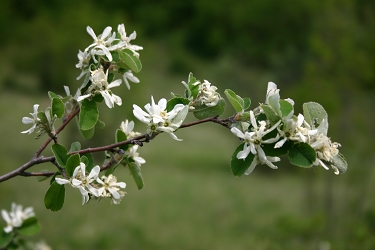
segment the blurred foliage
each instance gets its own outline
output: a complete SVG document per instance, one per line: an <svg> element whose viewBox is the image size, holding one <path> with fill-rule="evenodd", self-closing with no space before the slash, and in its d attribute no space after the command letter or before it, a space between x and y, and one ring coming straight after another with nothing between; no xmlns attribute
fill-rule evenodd
<svg viewBox="0 0 375 250"><path fill-rule="evenodd" d="M134 43L145 47L141 54L143 69L138 76L142 82L125 93L124 108L116 108L113 113L101 107L101 116L107 126L102 132L105 136L87 141L87 145L94 146L114 142L113 132L121 122L111 117L131 118L131 103L140 105L149 102L149 95L168 97L169 92L182 93L181 81L191 72L200 79L206 79L223 91L227 87L252 99L252 103L263 102L268 80L278 84L283 98L289 97L296 101L296 108L308 101L320 102L326 109L330 119L330 136L343 145L341 149L349 163L349 170L345 175L337 177L320 169L305 170L279 164L279 171L272 171L266 167L260 167L249 177L234 180L229 171L229 158L237 143L231 134L224 137L228 144L219 150L211 138L221 133L229 133L221 128L192 131L179 131L178 136L185 139L178 152L176 144L165 137L165 143L155 141L139 152L148 161L144 170L146 185L142 192L134 193L136 188L129 183L129 194L118 207L102 205L80 208L80 197L75 192L68 196L69 203L63 215L47 213L40 220L48 243L61 249L98 249L102 248L119 249L124 247L111 244L112 237L126 247L139 248L220 249L330 249L374 249L375 202L371 200L374 187L374 167L373 141L375 137L373 112L375 87L375 0L282 1L272 0L162 1L138 0L90 1L4 0L0 9L0 51L3 58L0 63L0 100L2 120L0 134L6 144L1 144L1 174L11 170L27 161L40 142L18 133L26 128L21 123L21 117L30 113L34 102L47 106L47 89L63 95L63 84L75 89L80 84L75 79L80 73L76 68L78 49L83 49L92 41L85 29L88 24L98 35L107 25L117 28L117 24L124 23L128 34L135 30L138 36ZM8 208L11 201L35 206L37 215L43 212L42 197L48 186L39 185L30 179L21 183L20 177L0 185L0 191L11 194L1 199L1 208ZM20 187L31 188L36 187L35 201L20 192ZM78 134L71 125L67 130L67 143ZM108 213L108 220L99 217L100 224L90 220L89 216L99 216ZM125 211L122 219L117 222L121 210ZM102 230L92 228L96 225L102 225ZM67 235L69 227L77 228ZM68 218L64 223L58 217ZM110 234L112 226L117 232ZM173 153L163 156L166 150ZM201 143L203 139L212 144ZM61 223L61 228L54 228Z"/></svg>

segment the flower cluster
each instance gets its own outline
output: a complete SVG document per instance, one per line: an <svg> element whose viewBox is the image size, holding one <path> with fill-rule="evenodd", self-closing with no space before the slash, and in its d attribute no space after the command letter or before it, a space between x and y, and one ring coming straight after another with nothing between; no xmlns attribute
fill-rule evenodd
<svg viewBox="0 0 375 250"><path fill-rule="evenodd" d="M82 196L82 206L89 201L91 197L102 198L111 198L114 204L119 204L122 198L125 194L125 192L121 191L120 188L125 188L126 184L123 182L117 182L116 177L112 175L106 176L99 178L100 168L99 166L95 166L87 176L85 163L81 162L79 166L76 167L71 178L69 179L59 178L55 178L56 182L61 185L68 184L75 188L78 188Z"/></svg>
<svg viewBox="0 0 375 250"><path fill-rule="evenodd" d="M108 107L112 108L114 104L121 105L122 103L121 98L113 94L110 89L121 84L121 80L116 80L108 84L109 79L108 72L111 70L117 71L123 75L123 79L129 90L130 88L129 82L139 83L139 79L133 75L133 73L123 61L126 57L126 53L122 53L125 51L138 59L139 55L138 51L144 49L140 46L131 44L131 41L136 38L136 34L135 30L128 38L124 24L118 25L118 33L112 31L112 27L106 27L102 34L96 35L92 28L88 26L87 29L88 34L93 38L93 43L88 46L84 51L79 51L78 56L79 61L76 65L76 68L81 69L81 74L76 78L78 80L85 76L84 81L80 89L82 95L78 97L77 101L81 101L86 98L93 97L98 94L102 95Z"/></svg>
<svg viewBox="0 0 375 250"><path fill-rule="evenodd" d="M18 228L22 226L23 222L27 219L35 216L34 212L32 207L28 207L24 209L23 209L22 205L18 205L14 203L12 203L11 209L10 213L5 210L1 211L3 219L6 221L7 225L3 230L7 233L13 232L14 228Z"/></svg>
<svg viewBox="0 0 375 250"><path fill-rule="evenodd" d="M108 78L108 69L106 73L105 74L102 68L100 68L97 70L91 71L91 76L90 78L91 84L85 92L87 94L79 96L77 99L78 103L79 102L86 98L95 96L99 94L103 97L106 104L109 108L113 108L115 103L116 104L120 106L122 105L122 99L118 96L112 93L111 88L119 86L122 82L120 78L110 83L109 84L107 80Z"/></svg>
<svg viewBox="0 0 375 250"><path fill-rule="evenodd" d="M132 146L128 147L124 154L125 155L127 159L129 159L133 162L139 167L146 162L144 158L140 157L138 152L137 151L139 147L138 145L130 145ZM120 126L120 130L126 134L127 139L132 139L140 135L141 135L141 133L133 131L134 127L134 123L135 122L126 120L122 122Z"/></svg>
<svg viewBox="0 0 375 250"><path fill-rule="evenodd" d="M141 109L140 107L135 104L133 106L133 113L135 117L148 126L147 132L151 135L163 132L170 134L172 138L176 140L180 140L173 132L180 127L188 112L188 106L181 104L176 104L169 112L166 110L167 106L167 99L163 98L159 100L158 104L156 104L152 96L151 98L151 104L149 103L144 106L146 112Z"/></svg>
<svg viewBox="0 0 375 250"><path fill-rule="evenodd" d="M203 83L198 80L196 80L190 73L188 83L182 80L182 84L186 87L186 91L188 92L187 97L190 101L191 109L194 109L194 106L199 105L205 105L208 107L213 107L217 105L221 97L219 93L216 92L218 87L211 85L211 83L206 80L205 79ZM192 94L192 89L194 90L195 88L196 93Z"/></svg>
<svg viewBox="0 0 375 250"><path fill-rule="evenodd" d="M259 107L257 117L252 110L249 112L250 118L250 123L241 121L239 126L235 126L231 128L231 132L244 141L243 150L239 151L236 156L239 159L245 160L250 153L254 155L254 159L245 174L250 174L254 169L257 164L265 164L274 169L278 168L272 163L280 161L280 158L275 156L267 156L263 147L267 144L272 144L274 149L278 149L283 147L287 141L297 143L299 142L307 144L316 151L316 159L312 165L319 165L328 170L327 163L332 163L334 159L339 153L339 143L333 142L327 137L328 123L326 119L322 119L318 127L314 128L307 122L302 114L298 114L298 116L293 115L293 109L294 101L290 99L284 99L284 106L291 106L290 112L284 115L280 103L279 90L275 84L271 82L268 85L265 105ZM272 117L272 115L280 117L273 122L264 118ZM336 175L340 172L334 164L328 164L334 169Z"/></svg>
<svg viewBox="0 0 375 250"><path fill-rule="evenodd" d="M26 133L31 134L40 124L40 119L37 117L39 104L35 104L33 107L34 113L30 113L30 114L32 117L33 118L27 117L23 117L22 119L22 123L27 124L32 124L32 127L29 129L25 131L20 132L22 133Z"/></svg>

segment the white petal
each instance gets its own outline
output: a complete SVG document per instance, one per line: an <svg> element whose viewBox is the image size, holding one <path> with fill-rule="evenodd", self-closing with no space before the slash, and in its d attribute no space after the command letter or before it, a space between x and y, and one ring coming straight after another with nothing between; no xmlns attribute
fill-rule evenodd
<svg viewBox="0 0 375 250"><path fill-rule="evenodd" d="M110 33L112 29L109 25L108 27L105 28L101 36L101 38L102 40L106 38Z"/></svg>
<svg viewBox="0 0 375 250"><path fill-rule="evenodd" d="M90 173L88 177L88 179L92 179L93 177L95 180L100 172L100 168L98 165L94 167L90 172Z"/></svg>
<svg viewBox="0 0 375 250"><path fill-rule="evenodd" d="M85 94L87 95L82 95L77 98L77 102L79 102L91 96L91 94Z"/></svg>
<svg viewBox="0 0 375 250"><path fill-rule="evenodd" d="M122 80L120 79L118 79L114 81L109 84L107 88L110 89L114 87L120 86L122 82Z"/></svg>
<svg viewBox="0 0 375 250"><path fill-rule="evenodd" d="M29 117L23 117L22 119L22 123L25 124L30 124L34 123L34 119Z"/></svg>
<svg viewBox="0 0 375 250"><path fill-rule="evenodd" d="M66 179L60 178L55 178L56 182L60 185L69 184L70 182L71 181Z"/></svg>
<svg viewBox="0 0 375 250"><path fill-rule="evenodd" d="M114 106L114 102L111 96L107 90L102 91L100 92L104 99L106 104L109 108L113 108Z"/></svg>
<svg viewBox="0 0 375 250"><path fill-rule="evenodd" d="M118 96L112 93L112 98L114 102L115 103L120 106L122 105L122 99Z"/></svg>
<svg viewBox="0 0 375 250"><path fill-rule="evenodd" d="M249 168L246 170L245 175L247 175L251 174L257 165L258 164L258 160L256 156L255 156Z"/></svg>
<svg viewBox="0 0 375 250"><path fill-rule="evenodd" d="M97 38L93 30L90 26L89 27L88 25L86 29L88 33L96 42Z"/></svg>

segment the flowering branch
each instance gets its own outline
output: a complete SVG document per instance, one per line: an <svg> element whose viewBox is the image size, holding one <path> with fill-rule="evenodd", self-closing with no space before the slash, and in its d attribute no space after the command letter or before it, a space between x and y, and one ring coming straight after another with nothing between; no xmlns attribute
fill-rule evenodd
<svg viewBox="0 0 375 250"><path fill-rule="evenodd" d="M134 131L134 122L125 120L115 132L116 143L98 147L82 149L78 141L72 143L69 149L58 143L58 136L75 116L78 121L78 130L85 140L94 136L95 128L106 126L99 118L98 105L103 102L111 110L115 105L122 106L122 98L114 93L113 89L123 83L130 89L129 81L137 84L140 80L133 74L141 71L142 67L139 52L143 47L131 43L136 37L135 31L128 36L122 23L117 29L114 33L111 27L106 27L102 34L96 35L91 28L87 27L88 34L93 38L93 42L84 50L78 53L79 62L75 66L82 71L76 80L83 79L75 94L71 95L69 88L65 86L66 98L49 91L51 105L44 111L38 112L39 105L35 103L32 115L21 120L25 124L32 124L31 128L21 133L29 134L38 129L36 139L46 133L49 137L36 152L30 161L15 170L0 177L1 182L17 176L38 176L51 177L50 186L44 198L46 208L55 211L60 210L63 206L65 194L65 185L78 189L82 196L82 205L94 199L110 198L112 203L118 204L124 196L125 182L118 182L114 173L118 166L122 165L128 168L138 188L143 188L144 182L141 173L141 165L147 161L138 155L138 148L149 142L161 133L167 133L173 140L182 141L175 133L181 128L189 128L202 123L211 122L221 125L231 131L241 142L232 155L230 166L233 174L238 177L250 174L257 165L266 165L273 169L277 169L276 162L280 161L279 155L287 155L291 164L305 168L320 166L326 169L333 169L335 174L343 174L347 169L347 164L343 155L339 153L340 143L332 142L328 135L328 115L320 104L312 102L303 104L303 114L294 115L294 102L291 98L281 99L277 85L269 81L265 101L251 110L251 99L241 97L228 88L223 93L235 111L233 115L225 119L218 118L224 113L227 103L217 91L219 89L206 80L200 82L190 73L187 82L181 82L185 88L183 95L173 94L171 99L161 98L157 103L151 95L151 101L142 108L133 103L133 114L138 120L146 125L146 133L142 134ZM56 167L57 171L37 172L26 172L31 166L51 161ZM106 157L101 166L95 164L92 153L104 152ZM51 147L54 156L45 157L40 155L53 139L54 143ZM192 114L198 120L183 124L188 114ZM62 119L62 125L55 131L54 124L57 119ZM115 79L118 74L122 75L122 79Z"/></svg>

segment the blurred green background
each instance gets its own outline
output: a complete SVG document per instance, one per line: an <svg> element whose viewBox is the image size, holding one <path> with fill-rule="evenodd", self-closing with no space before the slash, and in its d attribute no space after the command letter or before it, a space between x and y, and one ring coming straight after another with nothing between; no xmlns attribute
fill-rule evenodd
<svg viewBox="0 0 375 250"><path fill-rule="evenodd" d="M102 104L101 115L107 126L83 145L92 147L114 142L114 130L126 119L134 120L132 113L132 103L142 106L150 101L150 94L158 100L163 97L169 98L170 92L183 93L183 84L191 71L200 80L206 79L223 91L230 88L241 95L252 99L253 107L264 100L268 81L276 82L281 90L281 97L296 100L295 113L302 112L302 102L313 101L321 103L329 114L330 129L329 136L342 144L341 151L348 159L349 169L342 177L322 168L300 169L289 164L285 158L276 171L260 165L249 177L233 178L229 168L229 160L239 141L230 132L215 124L206 124L176 132L183 142L174 141L167 135L162 135L138 151L147 161L142 168L146 186L138 192L127 169L117 170L118 178L127 182L127 194L120 205L112 205L106 200L81 206L81 196L77 190L68 189L64 208L55 214L44 208L43 199L49 182L38 183L34 178L18 177L0 184L0 208L10 210L11 201L33 207L44 229L34 239L42 238L54 249L319 249L375 249L374 164L373 141L375 137L373 108L375 103L375 1L369 0L292 1L264 0L245 1L235 0L199 1L147 1L143 0L87 1L8 0L2 2L0 10L0 112L1 116L0 174L4 174L28 161L46 137L34 141L33 136L19 134L30 127L21 123L21 118L32 112L32 104L39 103L44 110L48 105L48 89L64 96L63 84L75 90L81 83L74 79L81 73L76 68L78 49L84 50L92 41L85 28L90 25L98 35L107 25L116 29L118 24L124 23L128 34L136 29L138 38L133 43L144 47L141 56L143 70L137 75L142 83L132 85L129 92L124 85L115 91L123 100L123 106L109 110ZM64 145L81 139L71 123L62 135ZM52 163L33 167L33 170L54 169ZM145 126L136 121L136 131L145 131ZM95 157L99 165L104 156L98 153ZM225 114L229 116L233 112L229 107ZM43 155L51 155L49 147Z"/></svg>

